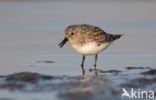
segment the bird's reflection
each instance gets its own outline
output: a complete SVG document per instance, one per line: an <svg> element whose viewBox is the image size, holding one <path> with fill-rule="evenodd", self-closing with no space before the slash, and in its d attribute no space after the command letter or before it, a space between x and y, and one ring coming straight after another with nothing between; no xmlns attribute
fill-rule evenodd
<svg viewBox="0 0 156 100"><path fill-rule="evenodd" d="M95 74L97 77L98 73L98 69L94 68L93 70L92 68L88 70L90 71L88 72L94 72L94 76Z"/></svg>
<svg viewBox="0 0 156 100"><path fill-rule="evenodd" d="M94 66L94 68L89 69L89 72L94 72L94 75L97 76L98 74L98 72L102 72L104 71L100 69L96 69L96 66ZM86 71L85 70L83 66L82 68L82 75L84 76Z"/></svg>
<svg viewBox="0 0 156 100"><path fill-rule="evenodd" d="M115 73L113 74L117 73L115 74L122 72L119 70L107 70L107 71L100 69L96 69L96 67L92 68L91 69L90 67L89 72L94 72L95 77L96 76L100 73ZM82 69L82 75L85 75L85 71L86 70Z"/></svg>

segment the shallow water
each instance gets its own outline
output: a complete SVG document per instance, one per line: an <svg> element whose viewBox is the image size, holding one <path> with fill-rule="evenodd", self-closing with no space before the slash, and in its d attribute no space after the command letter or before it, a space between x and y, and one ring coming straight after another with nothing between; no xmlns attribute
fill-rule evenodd
<svg viewBox="0 0 156 100"><path fill-rule="evenodd" d="M97 68L104 70L119 69L123 69L129 66L140 66L156 68L155 60L156 58L156 48L155 44L156 30L156 13L153 12L156 8L156 2L124 2L120 1L116 2L68 2L51 2L53 1L39 2L6 2L2 1L4 2L0 2L0 65L0 75L6 75L11 74L17 72L23 72L27 71L31 72L35 72L47 75L59 76L63 75L72 76L82 75L80 66L81 60L81 56L74 51L68 43L61 49L58 47L59 41L60 43L64 36L64 30L68 25L73 24L77 24L86 23L96 25L102 28L107 32L112 33L118 33L125 34L122 38L116 41L107 48L104 52L100 53L98 61ZM93 68L94 58L93 56L88 56L85 62L85 69L87 75L94 75L88 71L91 68ZM0 98L7 98L9 95L9 98L15 95L13 92L0 89ZM26 93L21 93L23 94L17 92L15 100L25 97L30 97L29 99L33 99L34 95L39 95L32 92L30 96ZM55 96L54 92L52 97L51 94L42 92L44 93L39 93L41 97L37 97L34 99L42 98L47 100Z"/></svg>

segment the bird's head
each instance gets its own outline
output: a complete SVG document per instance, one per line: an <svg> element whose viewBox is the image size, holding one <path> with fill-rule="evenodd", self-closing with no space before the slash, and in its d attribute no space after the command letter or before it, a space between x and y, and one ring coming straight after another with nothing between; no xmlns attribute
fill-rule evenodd
<svg viewBox="0 0 156 100"><path fill-rule="evenodd" d="M76 38L78 34L76 33L78 33L78 29L77 25L72 25L68 26L65 30L65 36L64 40L58 45L61 47L69 40L70 41L74 40L74 38Z"/></svg>

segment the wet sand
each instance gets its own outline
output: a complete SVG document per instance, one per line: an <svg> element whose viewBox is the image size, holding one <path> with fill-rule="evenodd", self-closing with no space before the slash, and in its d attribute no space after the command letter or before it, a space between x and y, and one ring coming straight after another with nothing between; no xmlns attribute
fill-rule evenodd
<svg viewBox="0 0 156 100"><path fill-rule="evenodd" d="M62 2L44 1L10 2L0 1L0 75L0 100L64 100L83 99L100 100L104 98L107 100L115 100L113 99L122 100L121 95L123 87L129 90L132 88L136 89L140 88L142 90L156 90L155 84L156 80L155 71L156 65L155 61L156 57L155 35L156 29L156 13L153 12L156 8L156 2L144 2L136 1L123 2L119 0L118 2L100 2L102 1L94 2ZM94 56L87 56L85 63L86 76L82 76L80 64L81 62L81 56L74 51L69 44L60 49L58 45L64 37L64 30L68 25L75 24L84 24L82 23L97 25L107 32L125 34L123 37L112 44L103 52L99 54L98 63L97 61L98 76L95 75L95 71L93 66Z"/></svg>
<svg viewBox="0 0 156 100"><path fill-rule="evenodd" d="M24 94L28 94L33 93L31 94L38 93L43 93L55 94L55 98L61 100L87 100L85 99L94 100L100 100L104 98L107 99L112 100L116 99L119 100L121 99L121 94L123 93L122 88L128 89L133 88L136 90L141 87L142 90L149 90L149 89L154 91L156 87L155 83L156 81L156 69L153 69L145 67L128 67L125 69L119 70L115 70L103 71L99 69L97 70L99 75L94 75L95 73L94 69L93 71L92 69L92 74L88 75L70 76L51 76L43 75L38 73L22 72L12 74L0 77L1 82L0 83L0 88L3 95L4 90L8 90L16 93L16 95L19 95L19 92L22 92ZM15 97L16 98L9 97L11 96L5 97L4 95L3 99L15 99L19 100ZM45 100L50 100L54 96L52 95L53 96L44 97L48 99ZM127 97L123 97L122 99L130 100L131 99ZM38 99L38 97L35 97L31 99ZM21 99L22 97L19 96ZM25 100L25 98L22 99Z"/></svg>

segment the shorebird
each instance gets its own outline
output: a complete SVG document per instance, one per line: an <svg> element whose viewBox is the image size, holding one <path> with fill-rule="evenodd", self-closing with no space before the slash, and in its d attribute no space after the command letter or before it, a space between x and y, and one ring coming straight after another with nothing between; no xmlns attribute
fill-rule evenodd
<svg viewBox="0 0 156 100"><path fill-rule="evenodd" d="M109 46L114 40L118 39L123 35L121 34L110 34L105 32L105 31L98 27L93 25L83 24L79 24L81 25L72 25L68 26L65 30L65 37L61 43L59 44L60 48L68 41L71 45L78 53L82 54L82 61L81 65L83 73L84 76L85 72L84 67L85 56L88 55L95 55L95 60L94 67L96 71L96 64L98 57L98 53L99 53Z"/></svg>

